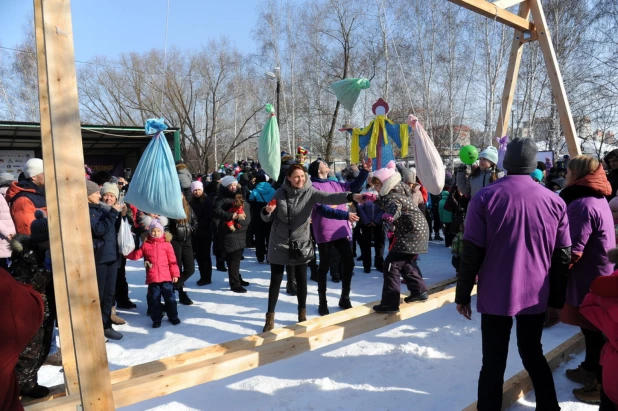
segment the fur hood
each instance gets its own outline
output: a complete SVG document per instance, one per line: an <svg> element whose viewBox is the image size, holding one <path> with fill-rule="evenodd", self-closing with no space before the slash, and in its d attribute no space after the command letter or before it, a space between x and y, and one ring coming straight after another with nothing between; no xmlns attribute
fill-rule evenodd
<svg viewBox="0 0 618 411"><path fill-rule="evenodd" d="M386 181L383 185L380 191L380 196L384 196L386 195L397 186L398 183L402 181L401 175L398 173L394 173L390 178L386 179Z"/></svg>
<svg viewBox="0 0 618 411"><path fill-rule="evenodd" d="M177 171L179 171L187 168L187 166L183 163L179 163L181 164L177 164L176 167Z"/></svg>
<svg viewBox="0 0 618 411"><path fill-rule="evenodd" d="M166 231L165 230L164 235L165 241L169 243L172 239L172 234ZM141 238L142 242L146 242L147 238L148 240L149 234L147 230L146 232L142 233Z"/></svg>

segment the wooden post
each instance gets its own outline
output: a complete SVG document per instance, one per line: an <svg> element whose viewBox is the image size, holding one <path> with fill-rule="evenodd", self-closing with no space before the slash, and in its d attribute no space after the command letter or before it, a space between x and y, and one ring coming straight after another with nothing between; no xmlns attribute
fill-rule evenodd
<svg viewBox="0 0 618 411"><path fill-rule="evenodd" d="M41 84L46 83L47 103L42 92L40 106L44 109L48 106L49 112L41 112L41 122L49 120L48 138L42 138L42 149L45 154L44 169L47 183L53 180L47 192L54 190L51 198L55 198L57 205L47 201L52 210L50 225L50 237L61 245L52 250L61 253L52 256L54 270L59 277L65 272L69 311L72 327L81 405L86 410L113 410L114 406L102 325L95 269L90 223L85 185L83 150L81 136L70 4L70 0L37 0L35 4L35 10L39 9L42 25L41 35L36 38L38 51L44 52L44 71L46 79L39 78ZM58 264L64 264L64 270L58 268ZM62 281L58 281L57 287L63 286Z"/></svg>
<svg viewBox="0 0 618 411"><path fill-rule="evenodd" d="M58 326L60 331L60 347L62 351L62 359L66 394L72 394L77 393L79 386L76 365L72 326L70 318L64 262L59 234L60 230L59 225L58 201L54 176L55 170L51 149L52 145L51 124L47 83L47 71L43 35L42 8L41 0L34 0L34 9L37 62L41 133L43 143L43 160L45 165L46 184L45 182L47 209L50 237L50 244L52 259L52 267Z"/></svg>
<svg viewBox="0 0 618 411"><path fill-rule="evenodd" d="M529 4L537 30L538 38L551 84L553 93L559 114L564 135L568 146L569 154L572 156L581 155L581 150L576 139L577 135L562 77L558 62L555 53L542 5L540 0L528 0Z"/></svg>
<svg viewBox="0 0 618 411"><path fill-rule="evenodd" d="M534 24L521 17L485 0L447 0L453 3L491 19L508 26L522 31L524 30L532 32L534 31Z"/></svg>
<svg viewBox="0 0 618 411"><path fill-rule="evenodd" d="M501 137L507 134L508 126L511 114L511 110L516 88L523 50L523 34L520 30L515 30L509 59L509 63L506 74L504 88L501 103L501 109L495 134L494 137ZM530 7L527 2L523 2L520 6L518 15L527 20L530 14ZM498 148L498 143L493 139L492 144Z"/></svg>

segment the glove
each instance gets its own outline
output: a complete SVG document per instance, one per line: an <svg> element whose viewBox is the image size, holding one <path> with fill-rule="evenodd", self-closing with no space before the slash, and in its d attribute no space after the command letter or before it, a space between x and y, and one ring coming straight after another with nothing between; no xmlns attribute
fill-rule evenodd
<svg viewBox="0 0 618 411"><path fill-rule="evenodd" d="M144 261L144 265L147 270L152 268L152 266L153 266L151 262L147 261Z"/></svg>
<svg viewBox="0 0 618 411"><path fill-rule="evenodd" d="M457 171L460 171L465 172L467 168L467 165L465 164L461 164L457 167Z"/></svg>
<svg viewBox="0 0 618 411"><path fill-rule="evenodd" d="M387 237L388 239L392 239L394 236L394 232L392 231L388 231L387 233Z"/></svg>
<svg viewBox="0 0 618 411"><path fill-rule="evenodd" d="M371 193L366 193L364 194L363 195L363 201L369 201L374 202L377 200L377 196L375 194Z"/></svg>
<svg viewBox="0 0 618 411"><path fill-rule="evenodd" d="M394 220L394 218L392 214L388 213L384 213L382 216L382 220L387 222L392 223Z"/></svg>

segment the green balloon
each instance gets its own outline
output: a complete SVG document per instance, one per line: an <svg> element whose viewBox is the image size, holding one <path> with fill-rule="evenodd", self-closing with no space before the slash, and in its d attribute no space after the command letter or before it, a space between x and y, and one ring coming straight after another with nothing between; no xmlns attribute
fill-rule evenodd
<svg viewBox="0 0 618 411"><path fill-rule="evenodd" d="M471 165L478 159L478 152L477 148L472 145L467 145L463 147L462 147L460 151L459 156L461 160L464 164Z"/></svg>

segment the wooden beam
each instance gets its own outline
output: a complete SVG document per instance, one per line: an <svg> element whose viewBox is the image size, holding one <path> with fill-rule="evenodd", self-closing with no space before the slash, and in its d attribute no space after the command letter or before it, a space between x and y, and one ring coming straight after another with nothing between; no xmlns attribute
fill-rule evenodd
<svg viewBox="0 0 618 411"><path fill-rule="evenodd" d="M523 18L515 14L505 10L485 0L447 0L460 6L513 28L520 31L528 31L533 32L535 28L534 24Z"/></svg>
<svg viewBox="0 0 618 411"><path fill-rule="evenodd" d="M533 389L532 382L528 374L525 370L520 372L505 382L503 386L503 395L502 410L507 409L527 393ZM570 355L582 352L585 348L585 342L583 334L579 333L548 353L546 356L547 361L552 371L556 369L561 364L570 360ZM465 408L464 411L477 411L477 402L474 403Z"/></svg>
<svg viewBox="0 0 618 411"><path fill-rule="evenodd" d="M366 314L341 323L295 335L281 340L249 349L237 351L211 359L193 363L127 380L113 385L113 394L116 407L122 407L175 392L198 385L228 377L306 352L315 350L397 322L423 314L454 302L456 289L451 288L431 295L425 303L402 304L399 313L387 314L375 314L371 308L374 303L359 306ZM52 406L56 409L69 409L78 404L78 396L71 395L59 399L26 407L28 411L46 410L45 405ZM471 294L476 294L476 286Z"/></svg>
<svg viewBox="0 0 618 411"><path fill-rule="evenodd" d="M57 220L50 223L50 238L60 239L62 258L54 257L54 269L60 261L64 264L69 312L72 326L77 372L79 379L79 395L73 395L85 410L114 410L102 324L95 269L94 257L83 167L84 163L80 124L70 0L43 0L40 4L42 26L42 36L37 37L37 50L44 50L49 114L45 113L41 117L50 119L51 138L42 139L42 149L48 160L43 162L46 181L55 180L52 186L57 202ZM40 105L45 106L45 100Z"/></svg>
<svg viewBox="0 0 618 411"><path fill-rule="evenodd" d="M499 0L492 2L493 5L503 9L506 9L513 6L528 1L526 0Z"/></svg>
<svg viewBox="0 0 618 411"><path fill-rule="evenodd" d="M553 94L559 114L563 132L566 140L570 156L581 155L581 149L576 140L577 134L565 89L563 80L552 42L551 37L541 2L541 0L529 0L530 7L534 21L537 26L538 41L541 48L551 84Z"/></svg>
<svg viewBox="0 0 618 411"><path fill-rule="evenodd" d="M520 69L521 59L523 51L523 31L515 30L510 53L508 66L505 77L505 82L501 102L501 108L497 126L494 137L502 137L508 133L508 128L511 112L513 100L516 90L518 75ZM518 15L524 19L528 20L530 13L530 8L527 2L521 4L519 10ZM492 144L498 148L498 143L493 139Z"/></svg>
<svg viewBox="0 0 618 411"><path fill-rule="evenodd" d="M58 327L60 331L60 345L62 353L62 360L66 394L78 393L79 385L76 365L72 326L70 318L66 276L60 236L58 201L56 193L55 174L55 167L53 162L51 124L47 83L47 67L44 43L42 12L42 0L34 0L35 29L39 100L41 137L43 149L43 160L46 167L46 199L50 239L50 248L52 259L52 268L54 289Z"/></svg>

